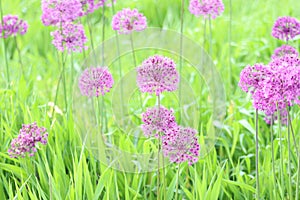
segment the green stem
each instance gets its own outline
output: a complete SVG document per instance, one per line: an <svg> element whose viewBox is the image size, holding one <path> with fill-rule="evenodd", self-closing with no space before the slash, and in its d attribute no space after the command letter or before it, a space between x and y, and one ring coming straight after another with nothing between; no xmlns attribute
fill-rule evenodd
<svg viewBox="0 0 300 200"><path fill-rule="evenodd" d="M182 60L183 52L183 33L184 11L184 0L181 0L181 8L180 25L180 49L179 66L179 76L182 77L182 67L183 63L182 62L183 58ZM181 122L181 94L182 84L180 80L179 85L179 113L180 111L179 116L179 125Z"/></svg>
<svg viewBox="0 0 300 200"><path fill-rule="evenodd" d="M280 140L280 163L281 167L280 168L281 178L281 182L283 194L284 197L285 191L284 174L283 169L284 171L283 165L284 167L283 162L283 151L282 138L281 123L281 119L280 110L278 109L278 105L276 102L277 112L278 128Z"/></svg>
<svg viewBox="0 0 300 200"><path fill-rule="evenodd" d="M212 29L211 20L211 16L209 16L209 43L210 41L209 47L210 45L209 49L209 53L212 58Z"/></svg>
<svg viewBox="0 0 300 200"><path fill-rule="evenodd" d="M20 49L18 45L16 36L14 36L14 39L16 47L18 53L19 65L20 63L22 73L25 79L25 73L23 65L21 53Z"/></svg>
<svg viewBox="0 0 300 200"><path fill-rule="evenodd" d="M98 65L97 60L97 58L94 47L93 37L92 26L91 28L89 13L87 13L87 19L88 29L90 36L91 45L94 58L95 63L93 64Z"/></svg>
<svg viewBox="0 0 300 200"><path fill-rule="evenodd" d="M275 195L274 193L275 197L274 195L275 199L274 197L275 200L277 199L276 192L276 181L275 166L274 150L274 139L273 126L273 122L274 118L272 114L271 120L271 124L270 128L271 134L271 146L272 162L272 169L273 175L274 187Z"/></svg>
<svg viewBox="0 0 300 200"><path fill-rule="evenodd" d="M232 69L231 58L232 52L231 45L232 29L232 2L233 1L229 0L229 37L228 35L229 43L229 64L228 62L229 66L229 80L230 88L233 89L233 84Z"/></svg>
<svg viewBox="0 0 300 200"><path fill-rule="evenodd" d="M121 92L120 90L120 99L122 103L121 108L121 116L124 116L123 105L124 105L123 100L124 99L123 96L124 91L122 81L122 76L123 78L122 71L122 67L121 63L120 52L119 39L117 31L115 31L115 34L117 46L117 53L119 65L119 68L118 69L121 83L119 84L121 85L120 88ZM111 0L112 8L113 15L115 13L114 6L114 0ZM122 127L123 125L123 119L121 125Z"/></svg>
<svg viewBox="0 0 300 200"><path fill-rule="evenodd" d="M132 52L133 58L134 67L137 67L136 58L134 47L133 38L132 32L130 35L130 40ZM143 105L142 101L143 102L141 93L139 91L139 98L141 110L143 111Z"/></svg>
<svg viewBox="0 0 300 200"><path fill-rule="evenodd" d="M176 195L175 199L178 200L178 196L179 186L179 181L180 167L180 163L178 163L177 175L176 184Z"/></svg>
<svg viewBox="0 0 300 200"><path fill-rule="evenodd" d="M256 118L255 123L256 133L255 135L256 139L255 137L256 143L256 199L259 199L260 194L259 179L259 154L258 150L259 152L258 139L258 111L256 108Z"/></svg>
<svg viewBox="0 0 300 200"><path fill-rule="evenodd" d="M5 63L6 67L7 77L8 88L10 88L10 76L8 62L7 53L7 49L4 38L4 31L2 31L3 46L4 52ZM0 6L1 22L2 26L4 26L3 17L2 1L3 0L0 0Z"/></svg>
<svg viewBox="0 0 300 200"><path fill-rule="evenodd" d="M290 131L289 120L287 120L288 136L288 158L289 162L288 163L289 179L289 199L293 199L292 192L292 185L291 170L291 151L290 136ZM286 106L287 112L289 112L288 106Z"/></svg>
<svg viewBox="0 0 300 200"><path fill-rule="evenodd" d="M159 135L158 142L158 164L157 179L157 200L161 199L160 198L160 148L161 140L160 133L157 134ZM158 116L160 116L160 95L157 96L158 102Z"/></svg>
<svg viewBox="0 0 300 200"><path fill-rule="evenodd" d="M65 105L67 116L68 118L68 104L67 95L66 82L65 67L65 62L63 57L63 53L61 53L62 66L63 70L62 73L63 73L62 75L63 79L63 83L64 97Z"/></svg>

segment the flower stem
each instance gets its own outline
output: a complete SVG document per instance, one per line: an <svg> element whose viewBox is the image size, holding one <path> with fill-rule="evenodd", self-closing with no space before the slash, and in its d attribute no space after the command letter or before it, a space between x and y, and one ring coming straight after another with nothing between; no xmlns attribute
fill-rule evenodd
<svg viewBox="0 0 300 200"><path fill-rule="evenodd" d="M259 179L259 154L258 150L259 152L258 139L258 111L256 108L256 115L255 119L256 118L255 122L256 134L255 133L256 139L255 137L256 143L256 199L259 199L260 194Z"/></svg>
<svg viewBox="0 0 300 200"><path fill-rule="evenodd" d="M160 198L160 145L161 139L159 131L158 134L158 164L157 179L157 200L161 199ZM158 102L158 116L160 116L160 95L157 96Z"/></svg>
<svg viewBox="0 0 300 200"><path fill-rule="evenodd" d="M290 129L289 120L287 120L288 137L288 160L289 160L288 164L289 180L289 199L293 199L292 192L292 185L291 170L291 151L290 136ZM286 106L287 112L289 112L288 106Z"/></svg>
<svg viewBox="0 0 300 200"><path fill-rule="evenodd" d="M65 105L67 116L68 118L68 105L67 94L66 83L65 68L65 62L63 57L63 53L61 53L62 67L62 71L63 85L64 95Z"/></svg>
<svg viewBox="0 0 300 200"><path fill-rule="evenodd" d="M212 29L211 20L211 16L209 16L209 43L210 41L209 46L209 54L212 58Z"/></svg>
<svg viewBox="0 0 300 200"><path fill-rule="evenodd" d="M131 32L130 37L131 46L133 58L134 67L137 67L136 58L134 47L133 38L133 36ZM139 98L141 110L143 111L143 102L141 93L139 91Z"/></svg>
<svg viewBox="0 0 300 200"><path fill-rule="evenodd" d="M122 103L121 110L121 116L124 116L123 105L124 105L123 100L124 99L123 96L124 91L122 81L122 76L123 78L122 71L122 67L121 63L120 52L119 39L117 31L115 31L115 34L117 46L117 53L119 65L119 68L118 69L121 83L120 84L120 99ZM111 0L112 8L113 15L115 13L114 6L114 0ZM121 126L123 126L123 119L122 122Z"/></svg>
<svg viewBox="0 0 300 200"><path fill-rule="evenodd" d="M87 19L88 29L90 36L91 45L94 59L95 65L98 65L97 60L97 58L94 47L93 36L92 28L91 26L89 13L87 13Z"/></svg>
<svg viewBox="0 0 300 200"><path fill-rule="evenodd" d="M10 76L8 62L7 53L7 49L4 38L4 31L2 31L3 44L4 54L6 69L7 74L7 78L8 88L10 88ZM0 0L0 6L1 22L2 26L4 26L3 17L2 1L3 0Z"/></svg>
<svg viewBox="0 0 300 200"><path fill-rule="evenodd" d="M181 0L181 7L180 24L180 47L179 64L179 76L182 77L182 68L183 63L182 58L183 50L183 33L184 11L184 0ZM181 81L179 81L179 125L181 122L181 93L182 85Z"/></svg>
<svg viewBox="0 0 300 200"><path fill-rule="evenodd" d="M23 66L22 58L20 49L18 45L16 36L14 36L14 39L16 47L18 53L19 63L20 64L22 73L25 79L25 72Z"/></svg>
<svg viewBox="0 0 300 200"><path fill-rule="evenodd" d="M277 199L276 192L276 181L275 166L274 150L274 137L273 126L273 122L274 118L272 114L271 121L270 131L271 133L271 146L272 162L272 170L273 174L274 188L275 193L274 196L275 194L274 198L275 200Z"/></svg>
<svg viewBox="0 0 300 200"><path fill-rule="evenodd" d="M278 107L278 104L276 104L277 109L277 113L278 127L279 134L280 140L280 163L281 167L280 165L281 178L281 182L283 194L282 194L284 197L285 191L284 174L283 169L284 171L283 165L284 167L283 162L283 149L282 140L281 123L281 118L280 111Z"/></svg>
<svg viewBox="0 0 300 200"><path fill-rule="evenodd" d="M230 88L233 89L233 85L232 68L231 60L232 50L231 46L232 28L232 2L233 1L229 0L229 31L228 35L229 43L229 64L228 62L229 66L229 80Z"/></svg>
<svg viewBox="0 0 300 200"><path fill-rule="evenodd" d="M179 183L179 179L180 167L180 163L178 163L177 175L176 184L176 195L175 199L178 200L178 195Z"/></svg>

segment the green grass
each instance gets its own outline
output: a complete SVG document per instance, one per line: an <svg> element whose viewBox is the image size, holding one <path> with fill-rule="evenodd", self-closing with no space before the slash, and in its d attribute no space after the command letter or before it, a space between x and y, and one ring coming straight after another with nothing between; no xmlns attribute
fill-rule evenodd
<svg viewBox="0 0 300 200"><path fill-rule="evenodd" d="M17 14L29 23L28 33L17 38L21 49L25 73L23 77L18 61L17 50L13 39L6 39L8 53L11 87L7 88L5 61L1 38L0 61L0 144L0 199L156 199L157 181L157 172L139 173L127 173L115 170L101 163L84 144L80 134L95 125L92 118L84 128L77 123L78 117L75 110L83 111L81 99L77 101L74 95L78 85L72 86L72 82L83 68L84 55L79 53L74 54L74 67L71 69L71 59L68 55L66 65L68 101L73 103L74 114L70 111L68 117L64 114L49 115L51 108L48 103L54 101L58 81L61 70L59 63L60 58L51 42L50 32L55 28L43 26L40 19L41 14L40 1L2 1L4 15L9 14ZM222 78L226 92L226 115L222 134L218 135L215 144L207 156L202 156L198 163L191 166L182 163L180 170L179 189L179 199L255 199L255 125L254 120L255 112L252 107L250 97L241 91L237 85L240 71L248 64L259 62L268 63L273 50L283 43L271 37L272 25L278 16L290 15L300 19L300 2L296 0L283 1L271 0L255 0L247 2L239 0L232 1L232 82L232 87L229 80L229 43L228 39L229 11L229 0L224 0L225 12L219 17L212 21L213 51L212 58ZM260 112L259 129L261 199L288 199L288 192L282 193L283 184L288 189L288 163L287 130L283 129L284 183L280 183L280 168L278 131L275 124L275 171L278 183L276 188L273 187L271 154L270 128L263 120L264 116ZM118 1L115 9L119 10L125 7L138 8L147 18L150 27L159 27L180 31L180 0L168 1L149 0L131 1ZM34 157L13 159L9 157L7 153L11 140L16 137L22 124L34 122L49 129L49 141L47 146L41 146ZM209 93L202 77L197 75L194 68L184 61L184 77L199 99L200 127L198 121L190 123L200 130L199 136L202 141L210 130L211 109L208 104ZM133 153L150 152L157 149L154 140L140 139L136 145L130 134L122 134L108 111L108 133L116 145L125 150ZM199 44L203 44L203 19L192 16L187 9L189 1L185 3L184 34ZM166 167L166 200L175 199L177 166L172 164ZM91 15L91 21L95 44L101 44L101 8ZM141 111L137 111L138 96L136 91L128 100L132 123L139 125ZM292 110L293 127L299 149L300 134L300 107L294 106ZM292 190L294 196L289 199L295 199L298 160L292 140ZM169 52L154 50L138 50L136 54L138 64L153 53L160 53L172 57L178 62L178 58ZM110 26L112 14L111 9L105 9L106 23L106 40L115 35ZM132 54L122 55L123 75L132 70ZM174 94L166 94L162 101L165 106L176 108L177 101L173 102ZM63 88L60 84L57 105L59 109L64 110ZM120 80L117 69L118 63L114 62L111 67L116 83ZM149 99L144 103L148 106L155 104L155 97L147 95L142 99ZM105 96L107 108L111 107L112 93ZM89 38L86 18L82 18L82 22ZM84 120L91 113L81 113ZM295 42L293 46L299 47L299 42Z"/></svg>

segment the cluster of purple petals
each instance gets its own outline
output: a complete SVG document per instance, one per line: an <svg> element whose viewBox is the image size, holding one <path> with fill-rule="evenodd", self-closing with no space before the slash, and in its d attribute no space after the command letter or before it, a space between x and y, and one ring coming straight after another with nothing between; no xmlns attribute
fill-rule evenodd
<svg viewBox="0 0 300 200"><path fill-rule="evenodd" d="M144 61L141 66L137 67L137 84L139 88L142 92L154 93L158 96L164 91L172 92L178 88L179 79L179 75L176 69L176 64L172 59L158 55L150 57Z"/></svg>
<svg viewBox="0 0 300 200"><path fill-rule="evenodd" d="M41 16L42 21L45 26L51 26L49 25L55 26L59 26L63 23L72 22L84 14L82 6L80 0L42 0L42 5L41 3L42 9L42 18Z"/></svg>
<svg viewBox="0 0 300 200"><path fill-rule="evenodd" d="M213 19L220 15L224 10L224 5L222 1L223 0L190 0L189 9L189 10L191 13L192 14L198 17L198 16L202 16L205 18L209 18L209 16Z"/></svg>
<svg viewBox="0 0 300 200"><path fill-rule="evenodd" d="M79 1L81 2L84 11L84 15L90 13L92 13L99 8L105 6L111 6L111 0L83 0ZM115 3L116 0L114 0Z"/></svg>
<svg viewBox="0 0 300 200"><path fill-rule="evenodd" d="M294 55L296 57L300 56L299 55L298 51L293 47L288 45L283 45L280 47L276 48L271 58L272 58L272 60L288 55Z"/></svg>
<svg viewBox="0 0 300 200"><path fill-rule="evenodd" d="M252 66L248 66L241 71L239 85L243 91L248 92L252 94L254 108L264 112L266 115L267 122L269 122L270 117L275 115L279 109L283 119L286 119L286 107L291 106L295 104L300 104L299 98L300 96L300 61L298 57L293 54L288 54L281 57L274 58L268 65L256 64Z"/></svg>
<svg viewBox="0 0 300 200"><path fill-rule="evenodd" d="M124 9L118 12L113 16L112 21L112 29L118 31L119 34L129 34L133 32L134 31L142 31L147 28L147 20L145 16L141 13L139 13L137 9L134 9L132 10L128 8L124 8Z"/></svg>
<svg viewBox="0 0 300 200"><path fill-rule="evenodd" d="M283 16L285 17L279 17L275 22L272 31L272 36L280 40L287 41L294 39L297 35L300 35L300 22L295 18L287 16Z"/></svg>
<svg viewBox="0 0 300 200"><path fill-rule="evenodd" d="M35 145L39 142L43 144L43 145L47 144L48 133L46 132L46 128L42 127L38 127L36 123L35 122L27 125L23 124L21 129L17 138L13 139L11 143L11 147L8 151L9 155L14 158L19 157L25 157L26 153L29 153L29 156L34 156L34 155L37 150Z"/></svg>
<svg viewBox="0 0 300 200"><path fill-rule="evenodd" d="M19 19L19 17L14 15L5 15L7 16L3 16L3 21L0 25L0 34L1 32L0 38L4 37L5 38L12 36L16 36L18 34L23 35L27 32L28 26L27 22L22 20L23 19Z"/></svg>
<svg viewBox="0 0 300 200"><path fill-rule="evenodd" d="M193 165L192 164L197 162L198 161L200 146L198 142L198 140L196 136L197 132L195 129L190 128L186 128L179 126L172 127L174 128L168 130L162 137L162 147L164 155L169 158L171 162L180 163L187 161L189 165Z"/></svg>
<svg viewBox="0 0 300 200"><path fill-rule="evenodd" d="M146 112L142 113L142 119L143 125L142 123L141 127L146 137L154 136L159 139L159 134L161 133L165 133L167 130L172 128L177 125L175 121L174 111L171 108L170 110L162 106L160 108L156 107L151 108L147 108Z"/></svg>
<svg viewBox="0 0 300 200"><path fill-rule="evenodd" d="M97 97L101 95L105 95L105 93L109 92L112 87L114 83L113 77L112 76L107 67L91 67L84 70L79 79L79 87L82 94L83 95L90 97L94 96Z"/></svg>
<svg viewBox="0 0 300 200"><path fill-rule="evenodd" d="M82 52L83 49L87 49L87 45L86 47L85 44L87 41L86 35L85 34L83 25L80 24L66 23L64 24L63 24L61 29L57 29L56 31L51 32L51 36L54 38L52 42L55 47L60 51L62 52L66 50L69 52Z"/></svg>

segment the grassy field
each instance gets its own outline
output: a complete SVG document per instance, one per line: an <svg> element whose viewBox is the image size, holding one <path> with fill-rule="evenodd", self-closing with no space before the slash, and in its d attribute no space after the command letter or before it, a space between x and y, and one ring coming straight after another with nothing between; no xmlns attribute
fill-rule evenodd
<svg viewBox="0 0 300 200"><path fill-rule="evenodd" d="M88 146L83 135L94 132L95 120L91 115L93 102L88 102L87 98L80 97L77 82L79 73L91 63L88 59L94 56L91 52L91 30L94 45L100 52L103 32L105 29L105 40L108 44L115 34L111 27L112 9L106 6L104 27L102 19L102 8L81 20L88 38L88 51L66 55L66 86L68 107L66 109L62 84L57 88L61 72L61 56L52 44L50 33L54 28L44 26L40 20L41 12L40 1L2 0L3 15L14 14L27 21L29 25L28 33L17 37L18 46L21 51L24 74L19 63L17 46L13 38L1 39L0 60L0 176L0 199L157 199L157 171L139 173L127 172L114 169L118 165L108 166ZM292 16L300 20L300 1L256 0L247 1L237 0L224 0L225 10L223 14L212 21L211 59L221 77L219 81L225 87L226 99L224 110L226 112L221 133L215 135L210 151L205 146L211 144L208 137L211 133L213 107L210 103L210 91L205 81L207 77L202 77L187 59L183 61L182 75L184 87L191 91L191 98L197 99L197 107L190 107L187 112L190 121L185 118L182 123L196 128L199 132L202 155L197 163L190 166L186 163L180 166L179 191L179 199L211 200L216 199L255 199L256 183L255 162L255 115L250 96L241 91L238 85L240 71L248 64L252 65L257 62L268 63L275 48L281 46L282 42L272 37L271 32L274 21L280 16ZM283 138L279 139L277 123L274 127L275 139L271 141L270 134L270 126L265 123L263 113L259 113L259 157L260 199L296 199L298 157L293 141L291 145L292 197L288 192L289 181L288 161L287 128L282 129ZM105 132L112 144L129 153L136 154L156 152L156 141L141 137L137 142L131 127L137 127L141 122L140 115L142 111L138 105L139 92L135 90L126 99L131 125L122 124L129 128L122 132L112 111L118 102L113 101L119 94L113 90L104 98L107 111ZM156 27L180 32L180 16L181 0L159 0L116 1L115 12L125 7L136 8L147 17L149 27ZM12 139L16 137L22 125L34 122L47 128L49 135L47 146L40 145L37 153L33 157L17 158L10 158L7 152ZM192 16L188 10L188 1L185 1L183 34L209 52L209 43L208 27L204 32L204 19ZM168 164L165 168L165 179L160 191L161 199L175 199L177 175L177 164ZM179 60L178 56L162 49L136 49L136 61L138 65L146 58L154 54L162 54L173 58L178 66ZM300 148L300 110L298 105L291 109L293 126L295 134L295 144ZM178 101L176 92L163 95L163 106L176 108L176 119L180 119ZM129 74L134 68L131 51L121 56L123 75ZM118 72L118 59L108 63L117 84L121 79ZM275 184L272 176L271 145L273 141L275 151L275 173L278 180ZM144 107L153 106L156 102L154 96L143 94ZM4 57L3 42L6 43L10 80L8 84ZM283 156L284 168L280 168L279 141L283 143ZM56 93L58 95L55 112L52 111ZM293 45L300 50L299 41L293 41ZM284 183L280 178L281 169L284 173ZM107 52L112 52L107 44ZM92 26L89 32L88 22Z"/></svg>

